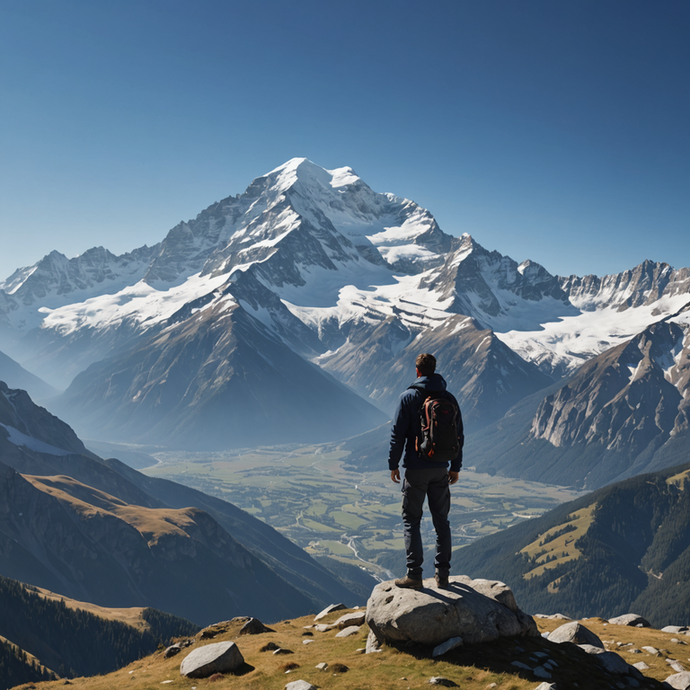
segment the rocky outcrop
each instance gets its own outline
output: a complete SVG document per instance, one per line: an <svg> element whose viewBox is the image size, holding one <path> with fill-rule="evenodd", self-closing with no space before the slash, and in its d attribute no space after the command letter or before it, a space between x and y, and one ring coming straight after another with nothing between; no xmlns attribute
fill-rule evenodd
<svg viewBox="0 0 690 690"><path fill-rule="evenodd" d="M465 643L490 642L500 637L525 636L539 636L534 620L520 610L509 587L502 582L486 580L474 580L465 576L452 576L448 589L441 590L431 586L432 580L424 581L428 585L420 590L403 589L395 586L392 581L384 582L375 587L367 604L366 621L378 642L395 644L412 643L434 647L452 638L461 637Z"/></svg>
<svg viewBox="0 0 690 690"><path fill-rule="evenodd" d="M183 660L180 669L180 675L190 678L206 678L216 673L224 673L233 672L243 665L244 659L235 642L228 641L217 643L209 644L194 650Z"/></svg>

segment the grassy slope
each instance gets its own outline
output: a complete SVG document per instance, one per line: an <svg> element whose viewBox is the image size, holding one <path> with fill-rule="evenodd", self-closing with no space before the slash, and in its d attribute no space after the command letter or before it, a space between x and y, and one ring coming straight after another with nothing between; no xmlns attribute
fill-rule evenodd
<svg viewBox="0 0 690 690"><path fill-rule="evenodd" d="M366 625L353 637L335 638L335 629L322 633L304 628L314 622L311 616L274 624L274 633L239 637L240 622L218 626L226 631L209 640L200 641L198 634L194 646L229 640L236 642L245 660L245 666L236 674L229 674L210 680L188 680L179 675L180 662L190 651L186 649L174 658L165 659L160 651L106 676L73 679L72 684L80 690L107 690L125 687L131 690L147 690L164 686L172 688L212 687L216 690L282 690L288 682L303 679L324 690L375 690L428 688L431 676L442 676L452 680L465 690L485 690L488 686L501 690L533 690L540 681L529 671L520 670L510 664L514 659L529 663L529 657L535 652L545 652L559 664L551 681L564 688L578 687L593 690L615 687L616 679L605 675L592 658L573 645L555 645L542 638L512 638L489 644L469 646L455 650L436 660L430 659L429 650L384 648L382 652L368 655L362 654L368 631ZM654 630L608 625L601 619L590 619L582 622L603 640L607 648L618 652L629 663L646 662L649 666L641 687L661 689L661 682L672 673L665 658L685 660L688 647L671 641L673 635ZM291 650L294 654L277 656L260 650L269 641ZM663 651L659 657L644 652L635 655L627 650L651 645ZM553 630L563 622L538 619L540 631ZM62 686L62 681L33 684L39 690L52 690ZM326 618L324 622L332 622L344 612L336 612ZM314 668L322 661L330 665L325 672ZM343 664L348 670L338 669L336 664ZM314 640L309 645L302 644L307 639Z"/></svg>
<svg viewBox="0 0 690 690"><path fill-rule="evenodd" d="M197 631L198 627L186 621L152 609L110 609L74 600L6 578L0 578L0 633L13 644L52 670L62 674L107 672L155 649L157 645L177 635ZM5 687L0 673L0 688Z"/></svg>

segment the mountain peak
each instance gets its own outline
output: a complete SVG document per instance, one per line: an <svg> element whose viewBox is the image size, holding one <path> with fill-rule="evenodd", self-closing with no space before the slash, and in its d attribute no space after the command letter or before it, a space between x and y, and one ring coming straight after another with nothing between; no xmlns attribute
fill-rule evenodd
<svg viewBox="0 0 690 690"><path fill-rule="evenodd" d="M309 187L318 186L335 189L356 183L361 180L351 168L345 167L328 170L303 157L295 157L268 173L265 177L275 181L275 186L283 192L292 187L299 181Z"/></svg>

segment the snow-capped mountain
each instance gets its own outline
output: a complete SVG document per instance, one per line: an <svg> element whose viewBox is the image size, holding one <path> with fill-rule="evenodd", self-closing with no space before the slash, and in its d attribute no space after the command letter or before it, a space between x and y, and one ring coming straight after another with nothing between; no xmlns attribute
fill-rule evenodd
<svg viewBox="0 0 690 690"><path fill-rule="evenodd" d="M217 409L238 414L238 394L255 396L260 410L289 407L298 370L311 397L301 419L327 395L337 410L355 409L351 392L335 383L329 374L388 412L402 389L414 377L413 358L423 348L438 353L441 371L461 399L469 425L478 428L500 418L512 404L570 373L587 360L627 340L689 301L690 272L650 263L615 277L558 278L530 260L521 263L483 248L469 234L458 238L443 233L430 213L410 200L374 192L349 168L326 170L305 159L294 159L253 182L244 193L217 202L190 221L176 225L160 243L116 258L101 248L69 260L54 253L29 269L20 269L0 286L0 338L5 350L32 371L63 389L75 378L59 410L84 434L123 434L134 440L169 440L172 432L194 444ZM365 404L340 427L344 435L378 416ZM250 427L240 413L236 438ZM297 436L307 428L296 424L290 427Z"/></svg>
<svg viewBox="0 0 690 690"><path fill-rule="evenodd" d="M629 340L589 360L570 379L538 401L535 409L515 410L512 416L520 422L502 431L500 444L478 451L480 468L519 477L592 489L648 471L653 471L687 461L690 432L690 305L678 313L656 322ZM494 436L494 430L489 430L488 436Z"/></svg>

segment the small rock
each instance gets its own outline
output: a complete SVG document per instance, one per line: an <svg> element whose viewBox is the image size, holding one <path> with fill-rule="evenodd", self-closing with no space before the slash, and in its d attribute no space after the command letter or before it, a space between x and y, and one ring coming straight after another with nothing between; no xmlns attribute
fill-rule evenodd
<svg viewBox="0 0 690 690"><path fill-rule="evenodd" d="M163 654L164 658L170 658L176 655L183 650L179 642L168 647Z"/></svg>
<svg viewBox="0 0 690 690"><path fill-rule="evenodd" d="M651 655L656 656L660 656L660 654L659 650L651 646L644 646L640 648Z"/></svg>
<svg viewBox="0 0 690 690"><path fill-rule="evenodd" d="M318 690L315 686L308 682L304 680L296 680L285 685L285 690Z"/></svg>
<svg viewBox="0 0 690 690"><path fill-rule="evenodd" d="M356 634L360 631L360 626L349 626L336 634L335 637L340 638L348 637Z"/></svg>
<svg viewBox="0 0 690 690"><path fill-rule="evenodd" d="M524 670L532 671L533 669L529 666L519 661L512 661L511 665L517 668Z"/></svg>
<svg viewBox="0 0 690 690"><path fill-rule="evenodd" d="M330 605L324 609L318 614L314 617L314 622L321 620L329 614L335 611L343 610L346 608L344 604L340 603L338 604L334 604Z"/></svg>
<svg viewBox="0 0 690 690"><path fill-rule="evenodd" d="M278 645L274 642L269 642L262 647L261 647L259 651L261 652L272 651L279 649L279 645Z"/></svg>
<svg viewBox="0 0 690 690"><path fill-rule="evenodd" d="M458 687L458 685L453 681L449 679L444 677L439 676L437 677L431 677L428 683L432 685L438 685L448 687Z"/></svg>
<svg viewBox="0 0 690 690"><path fill-rule="evenodd" d="M240 630L239 635L249 635L260 634L264 633L275 632L274 630L269 628L262 623L259 619L254 618L250 618L243 626Z"/></svg>
<svg viewBox="0 0 690 690"><path fill-rule="evenodd" d="M671 676L666 678L665 682L669 685L676 690L688 690L690 687L690 672L685 671Z"/></svg>
<svg viewBox="0 0 690 690"><path fill-rule="evenodd" d="M626 650L624 650L628 653L633 654L638 654L642 653L640 649L634 647Z"/></svg>
<svg viewBox="0 0 690 690"><path fill-rule="evenodd" d="M639 671L643 671L649 669L649 667L646 663L641 661L631 665Z"/></svg>
<svg viewBox="0 0 690 690"><path fill-rule="evenodd" d="M666 662L669 664L672 669L678 673L682 673L686 671L685 667L679 662L675 660L667 659L666 658Z"/></svg>
<svg viewBox="0 0 690 690"><path fill-rule="evenodd" d="M606 671L612 674L626 675L629 671L629 664L619 655L614 652L603 652L595 657Z"/></svg>
<svg viewBox="0 0 690 690"><path fill-rule="evenodd" d="M556 690L556 685L552 683L549 683L543 682L534 690Z"/></svg>
<svg viewBox="0 0 690 690"><path fill-rule="evenodd" d="M187 655L180 666L180 674L190 678L206 678L216 673L224 673L231 672L243 665L244 659L237 645L233 642L221 642L219 643L205 645L194 650Z"/></svg>
<svg viewBox="0 0 690 690"><path fill-rule="evenodd" d="M661 629L661 632L678 634L685 633L690 629L686 626L679 626L669 625Z"/></svg>
<svg viewBox="0 0 690 690"><path fill-rule="evenodd" d="M446 653L451 650L463 645L463 641L461 637L453 637L437 646L433 649L432 653L432 657L440 656Z"/></svg>
<svg viewBox="0 0 690 690"><path fill-rule="evenodd" d="M632 613L628 613L608 620L610 624L638 627L643 627L647 628L651 627L650 623L640 615Z"/></svg>
<svg viewBox="0 0 690 690"><path fill-rule="evenodd" d="M536 614L532 617L552 620L562 620L571 621L571 618L560 613L547 615L541 614Z"/></svg>
<svg viewBox="0 0 690 690"><path fill-rule="evenodd" d="M328 664L325 662L321 662L315 666L315 668L321 671L324 671L328 669Z"/></svg>
<svg viewBox="0 0 690 690"><path fill-rule="evenodd" d="M329 624L318 624L314 626L314 630L318 632L326 632L332 629L335 626L333 626Z"/></svg>
<svg viewBox="0 0 690 690"><path fill-rule="evenodd" d="M315 641L312 639L306 639L302 641L303 645L307 645L312 643Z"/></svg>
<svg viewBox="0 0 690 690"><path fill-rule="evenodd" d="M273 652L274 655L287 655L295 653L291 650L284 648L279 648L274 651Z"/></svg>
<svg viewBox="0 0 690 690"><path fill-rule="evenodd" d="M561 643L568 642L572 642L579 645L586 644L592 645L603 649L603 645L598 636L577 621L573 621L562 625L550 633L548 638L550 642Z"/></svg>
<svg viewBox="0 0 690 690"><path fill-rule="evenodd" d="M337 619L333 625L335 627L342 629L353 625L360 626L365 622L366 610L361 610L353 613L346 614Z"/></svg>

